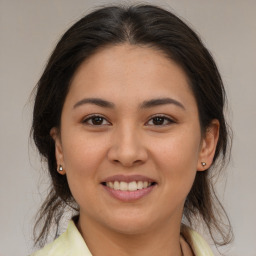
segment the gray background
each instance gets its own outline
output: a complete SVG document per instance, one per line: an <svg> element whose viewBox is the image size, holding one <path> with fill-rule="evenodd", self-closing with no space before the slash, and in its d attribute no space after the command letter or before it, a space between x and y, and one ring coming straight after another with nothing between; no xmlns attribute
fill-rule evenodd
<svg viewBox="0 0 256 256"><path fill-rule="evenodd" d="M43 69L50 53L60 36L70 25L83 15L102 3L110 3L110 1L60 0L0 0L0 118L0 158L1 168L0 191L0 256L8 256L26 255L32 251L32 232L33 218L47 187L47 181L41 170L40 159L29 139L32 105L29 96ZM148 1L148 3L160 4L181 16L200 34L203 40L212 53L218 65L227 89L229 104L228 116L234 131L234 139L232 157L228 170L228 176L225 183L223 176L218 184L218 191L230 216L233 226L236 239L225 255L234 256L256 256L256 222L255 218L256 206L256 170L255 166L256 152L256 102L255 98L256 94L255 78L256 72L256 0L217 0L213 1L201 0L166 0L164 1Z"/></svg>

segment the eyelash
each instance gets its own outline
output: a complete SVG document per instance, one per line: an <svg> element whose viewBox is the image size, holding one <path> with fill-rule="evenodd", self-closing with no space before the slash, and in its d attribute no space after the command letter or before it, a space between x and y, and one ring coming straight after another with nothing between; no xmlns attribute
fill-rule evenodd
<svg viewBox="0 0 256 256"><path fill-rule="evenodd" d="M93 118L101 118L105 120L107 120L107 119L100 115L92 115L88 117L81 122L84 124L88 124L89 119L90 120L93 120ZM101 123L100 125L90 124L88 125L95 126L101 126ZM108 125L111 123L107 121L109 124Z"/></svg>
<svg viewBox="0 0 256 256"><path fill-rule="evenodd" d="M167 117L164 115L156 115L152 117L151 117L147 123L155 118L159 118L164 119L164 122L166 122L167 120L168 124L154 125L155 126L167 126L171 124L175 123L175 121L169 117Z"/></svg>
<svg viewBox="0 0 256 256"><path fill-rule="evenodd" d="M93 126L97 126L110 125L111 123L107 121L108 120L104 117L100 115L92 115L88 117L82 121L82 123L88 125ZM151 117L147 123L148 123L155 118L163 118L165 123L167 120L168 124L161 124L157 125L155 124L156 125L153 124L149 125L147 124L147 126L157 126L161 127L170 125L171 124L176 122L174 120L170 118L165 116L166 115L156 115L152 117ZM100 118L108 122L108 124L98 124L88 123L91 119L91 121L95 118Z"/></svg>

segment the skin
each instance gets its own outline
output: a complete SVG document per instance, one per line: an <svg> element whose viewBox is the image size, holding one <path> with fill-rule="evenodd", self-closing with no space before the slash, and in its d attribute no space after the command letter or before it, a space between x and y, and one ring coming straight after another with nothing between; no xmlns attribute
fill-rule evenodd
<svg viewBox="0 0 256 256"><path fill-rule="evenodd" d="M182 69L158 50L144 46L132 46L128 44L117 45L102 49L85 61L79 68L73 78L62 112L60 130L53 128L51 134L55 141L57 163L62 165L64 170L62 174L67 176L68 182L73 196L80 207L80 214L78 226L81 233L93 255L99 256L104 255L171 255L175 256L181 255L180 244L180 226L185 199L191 188L197 171L203 171L211 166L218 138L219 123L214 119L203 137L200 128L197 104L189 85L186 75ZM117 174L128 175L139 174L152 179L157 183L149 194L138 200L126 202L121 201L111 196L101 184L106 178ZM171 103L141 108L143 102L153 99L169 97L181 105ZM113 108L102 107L91 103L80 103L84 98L99 98L115 104ZM95 126L95 119L88 119L93 113L103 117ZM160 125L153 117L161 115L168 119L160 119ZM206 167L202 166L201 162L207 162Z"/></svg>

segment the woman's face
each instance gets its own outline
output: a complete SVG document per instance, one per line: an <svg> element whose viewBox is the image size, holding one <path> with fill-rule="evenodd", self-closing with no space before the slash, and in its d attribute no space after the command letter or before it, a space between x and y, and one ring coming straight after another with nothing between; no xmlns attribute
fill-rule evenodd
<svg viewBox="0 0 256 256"><path fill-rule="evenodd" d="M201 161L211 161L206 159L207 143L201 135L197 105L183 70L159 51L151 48L124 44L106 48L93 55L81 65L75 74L62 111L60 134L53 128L51 133L56 142L56 153L57 163L62 165L68 180L69 186L73 196L80 207L80 222L95 223L102 227L124 233L134 234L153 230L180 222L184 203L193 183L197 170L202 170Z"/></svg>

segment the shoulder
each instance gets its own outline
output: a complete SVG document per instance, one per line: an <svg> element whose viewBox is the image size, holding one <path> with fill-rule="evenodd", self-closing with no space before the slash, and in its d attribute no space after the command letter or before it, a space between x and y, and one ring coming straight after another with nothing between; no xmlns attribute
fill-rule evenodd
<svg viewBox="0 0 256 256"><path fill-rule="evenodd" d="M30 255L31 256L71 256L69 255L78 256L91 256L91 254L84 241L80 233L77 229L76 226L73 221L70 221L67 230L61 235L51 243L48 244L44 247L38 251Z"/></svg>
<svg viewBox="0 0 256 256"><path fill-rule="evenodd" d="M181 232L186 241L190 246L195 256L214 256L214 255L211 249L203 237L198 233L194 230L188 227L189 226L182 225Z"/></svg>

